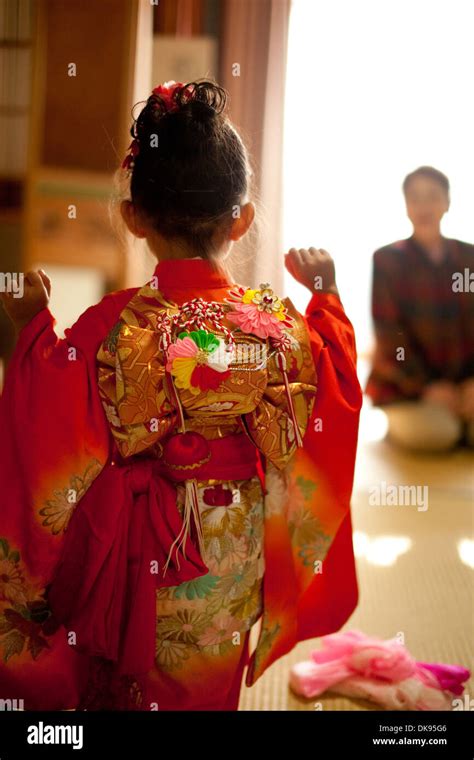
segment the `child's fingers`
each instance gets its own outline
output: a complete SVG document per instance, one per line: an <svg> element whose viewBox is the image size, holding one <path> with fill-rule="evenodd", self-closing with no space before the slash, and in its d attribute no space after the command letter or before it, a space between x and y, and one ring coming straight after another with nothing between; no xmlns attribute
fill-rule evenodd
<svg viewBox="0 0 474 760"><path fill-rule="evenodd" d="M290 249L286 255L285 253L285 261L284 261L286 269L288 270L290 274L294 275L295 261L294 257L295 251L295 249Z"/></svg>
<svg viewBox="0 0 474 760"><path fill-rule="evenodd" d="M43 271L45 270L39 269L39 274L42 280L47 292L48 296L52 295L51 294L51 281L47 274Z"/></svg>
<svg viewBox="0 0 474 760"><path fill-rule="evenodd" d="M43 281L41 277L38 272L32 270L25 273L25 280L28 285L34 288L39 286L43 288Z"/></svg>
<svg viewBox="0 0 474 760"><path fill-rule="evenodd" d="M25 276L25 281L32 291L40 292L49 299L49 295L47 287L41 275L37 272L33 271L28 271Z"/></svg>
<svg viewBox="0 0 474 760"><path fill-rule="evenodd" d="M314 267L317 263L321 261L321 257L317 248L311 247L308 249L300 249L298 252L298 261L302 267Z"/></svg>
<svg viewBox="0 0 474 760"><path fill-rule="evenodd" d="M308 261L308 260L312 262L316 259L324 258L321 255L321 249L312 246L307 249L299 249L298 253L302 261Z"/></svg>

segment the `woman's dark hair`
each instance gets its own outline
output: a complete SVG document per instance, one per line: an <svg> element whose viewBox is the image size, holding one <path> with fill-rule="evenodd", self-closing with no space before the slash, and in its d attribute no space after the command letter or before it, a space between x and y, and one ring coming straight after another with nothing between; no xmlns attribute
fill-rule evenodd
<svg viewBox="0 0 474 760"><path fill-rule="evenodd" d="M247 192L250 170L247 152L239 136L224 113L227 102L227 92L213 81L199 80L185 84L173 92L173 110L167 111L167 105L158 93L151 95L129 131L139 141L139 153L135 156L130 182L131 200L135 206L161 235L170 239L179 239L199 255L209 258L218 242L215 237L230 226Z"/></svg>
<svg viewBox="0 0 474 760"><path fill-rule="evenodd" d="M405 195L410 182L416 177L420 176L428 178L438 183L449 196L450 186L447 176L440 171L430 166L421 166L406 176L403 183L403 191Z"/></svg>

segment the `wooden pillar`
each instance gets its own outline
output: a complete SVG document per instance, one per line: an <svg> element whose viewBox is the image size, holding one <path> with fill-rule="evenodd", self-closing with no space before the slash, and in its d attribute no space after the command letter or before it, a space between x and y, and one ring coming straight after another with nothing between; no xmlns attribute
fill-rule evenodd
<svg viewBox="0 0 474 760"><path fill-rule="evenodd" d="M114 173L124 156L130 140L131 111L134 102L148 97L151 69L152 31L152 4L147 0L103 0L91 3L65 2L61 0L38 0L37 5L29 158L26 182L24 270L34 267L38 262L92 267L103 274L107 289L125 287L135 279L137 254L130 250L130 237L119 238L110 219L110 199L114 189Z"/></svg>

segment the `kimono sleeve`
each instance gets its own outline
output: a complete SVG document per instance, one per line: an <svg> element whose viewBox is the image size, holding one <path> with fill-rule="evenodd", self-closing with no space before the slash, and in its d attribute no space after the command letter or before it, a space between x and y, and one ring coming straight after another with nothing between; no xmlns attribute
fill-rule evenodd
<svg viewBox="0 0 474 760"><path fill-rule="evenodd" d="M61 709L75 704L80 672L79 657L54 627L45 599L45 591L61 552L64 533L75 507L107 461L110 443L107 421L98 395L94 351L99 338L106 332L121 306L120 299L108 297L100 304L86 311L62 341L55 333L53 316L48 309L42 310L21 332L6 376L4 390L0 400L0 680L5 696L25 698L25 709Z"/></svg>
<svg viewBox="0 0 474 760"><path fill-rule="evenodd" d="M336 294L319 293L312 296L304 316L317 378L316 394L302 445L282 470L267 462L265 481L265 560L264 609L258 642L251 658L246 679L247 686L251 686L272 662L290 651L299 641L337 631L345 622L357 604L358 591L352 542L352 532L350 508L362 394L356 371L356 351L354 331Z"/></svg>

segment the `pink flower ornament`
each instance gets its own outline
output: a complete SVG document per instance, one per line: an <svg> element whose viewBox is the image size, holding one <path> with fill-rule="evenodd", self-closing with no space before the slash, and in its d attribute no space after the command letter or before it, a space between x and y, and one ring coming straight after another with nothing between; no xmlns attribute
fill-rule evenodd
<svg viewBox="0 0 474 760"><path fill-rule="evenodd" d="M267 338L282 339L285 334L284 328L291 328L295 322L289 315L281 300L273 291L268 283L261 283L259 289L237 287L231 290L229 299L224 299L226 303L232 304L233 309L227 313L228 320L236 324L242 332L249 333L261 338Z"/></svg>

